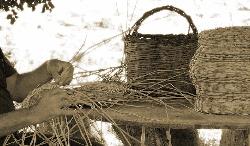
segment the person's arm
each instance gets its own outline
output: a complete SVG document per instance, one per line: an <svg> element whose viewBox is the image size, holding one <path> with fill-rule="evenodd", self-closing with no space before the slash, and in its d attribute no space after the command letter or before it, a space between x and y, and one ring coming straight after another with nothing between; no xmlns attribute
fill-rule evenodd
<svg viewBox="0 0 250 146"><path fill-rule="evenodd" d="M0 137L5 136L19 130L24 127L34 124L39 123L35 121L39 118L36 118L34 113L31 110L27 109L22 109L20 110L19 110L7 113L1 114L0 115Z"/></svg>
<svg viewBox="0 0 250 146"><path fill-rule="evenodd" d="M70 105L70 100L66 100L71 98L67 93L67 92L61 89L57 88L58 89L47 90L49 91L44 91L40 99L36 105L30 108L24 109L22 109L15 111L3 114L0 114L0 137L5 136L21 129L27 126L40 123L44 121L60 115L71 115L76 112L73 110L65 110L64 107L68 105Z"/></svg>
<svg viewBox="0 0 250 146"><path fill-rule="evenodd" d="M21 129L29 125L40 123L56 116L63 115L71 115L73 111L69 110L65 110L62 108L70 104L66 99L69 97L65 91L61 89L52 89L44 92L40 99L38 104L28 109L23 109L3 114L0 115L0 137L11 133ZM39 67L35 70L31 72L23 74L14 73L15 71L11 66L7 64L8 65L6 82L7 84L7 89L13 97L19 97L13 99L20 102L27 96L28 93L39 85L41 85L53 79L61 85L69 84L72 79L73 72L73 68L70 63L54 59L46 62Z"/></svg>
<svg viewBox="0 0 250 146"><path fill-rule="evenodd" d="M46 66L47 66L45 62L44 64L43 64L35 70L34 71L22 74L20 74L16 73L6 79L7 84L7 88L10 93L15 101L20 102L28 95L28 93L40 85L41 85L51 80L52 78L52 77L47 71Z"/></svg>
<svg viewBox="0 0 250 146"><path fill-rule="evenodd" d="M71 64L70 63L54 59L45 62L39 67L33 71L28 73L20 74L17 73L11 76L6 79L7 84L7 88L10 93L15 101L20 102L24 100L30 91L31 91L37 87L46 83L53 79L61 85L65 85L70 83L72 79L73 73L73 68Z"/></svg>

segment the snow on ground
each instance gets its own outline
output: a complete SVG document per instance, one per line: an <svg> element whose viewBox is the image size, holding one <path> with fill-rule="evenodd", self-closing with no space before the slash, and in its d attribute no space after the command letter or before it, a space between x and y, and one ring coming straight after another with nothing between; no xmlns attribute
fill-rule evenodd
<svg viewBox="0 0 250 146"><path fill-rule="evenodd" d="M29 71L35 68L47 59L56 58L64 60L70 60L86 39L82 52L91 46L105 39L119 34L124 31L140 18L144 12L156 7L166 5L173 5L183 10L192 17L199 31L218 27L250 25L250 0L185 0L129 0L76 0L72 1L68 0L53 0L56 7L51 13L47 12L44 14L40 13L41 8L33 12L29 9L19 13L19 17L16 23L12 25L5 19L6 13L0 11L0 45L4 51L12 50L13 54L13 59L17 61L16 68L20 73ZM108 43L88 52L81 62L80 67L86 70L91 70L118 65L123 55L123 44L121 36ZM188 25L184 18L168 11L162 11L145 20L139 31L145 33L187 33ZM211 138L214 137L219 141L220 130L215 130L208 133L207 130L201 130L200 135ZM119 145L117 141L110 145Z"/></svg>

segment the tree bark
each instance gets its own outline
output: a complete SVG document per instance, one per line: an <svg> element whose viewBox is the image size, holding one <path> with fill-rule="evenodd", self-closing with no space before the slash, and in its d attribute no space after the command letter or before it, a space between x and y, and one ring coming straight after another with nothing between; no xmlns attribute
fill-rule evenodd
<svg viewBox="0 0 250 146"><path fill-rule="evenodd" d="M220 141L220 146L248 146L248 134L249 134L248 130L223 130L222 134L221 143Z"/></svg>

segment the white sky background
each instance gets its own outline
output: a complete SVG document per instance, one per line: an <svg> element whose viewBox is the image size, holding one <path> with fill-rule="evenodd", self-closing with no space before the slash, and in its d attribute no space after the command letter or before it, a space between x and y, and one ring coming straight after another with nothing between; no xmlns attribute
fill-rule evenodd
<svg viewBox="0 0 250 146"><path fill-rule="evenodd" d="M40 7L34 12L27 8L24 12L19 12L17 21L14 25L10 25L8 20L4 19L8 15L4 12L0 12L0 45L4 51L12 50L13 54L12 58L17 61L16 68L21 73L33 70L47 59L56 58L68 61L83 43L86 37L85 45L82 51L94 44L125 31L127 27L133 25L133 23L141 17L143 13L156 7L166 5L172 5L181 9L191 16L199 31L218 27L233 26L250 26L250 0L72 0L53 0L55 7L51 13L47 12L43 15ZM82 60L80 66L86 70L91 70L119 65L121 59L123 54L123 43L120 36L106 45L101 46L87 54ZM153 16L146 20L140 31L147 33L186 33L188 29L188 25L185 19L173 13L167 11L163 11ZM217 138L220 132L212 133L200 133L209 137L215 134ZM166 17L168 14L172 14L168 17ZM165 17L165 18L159 20L157 19ZM102 23L102 27L98 26Z"/></svg>

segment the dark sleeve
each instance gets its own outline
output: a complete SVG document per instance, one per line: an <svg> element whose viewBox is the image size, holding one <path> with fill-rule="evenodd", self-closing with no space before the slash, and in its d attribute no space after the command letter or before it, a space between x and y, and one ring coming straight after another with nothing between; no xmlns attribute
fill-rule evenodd
<svg viewBox="0 0 250 146"><path fill-rule="evenodd" d="M4 63L3 61L4 65L4 69L5 77L8 77L16 73L17 73L16 69L15 69L8 59L4 56L3 59Z"/></svg>
<svg viewBox="0 0 250 146"><path fill-rule="evenodd" d="M16 73L17 73L17 72L13 66L10 62L5 56L3 53L1 47L0 49L0 55L1 67L6 78L7 77L8 77Z"/></svg>

